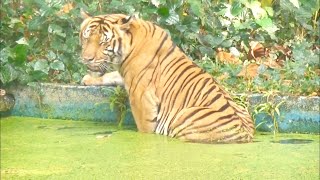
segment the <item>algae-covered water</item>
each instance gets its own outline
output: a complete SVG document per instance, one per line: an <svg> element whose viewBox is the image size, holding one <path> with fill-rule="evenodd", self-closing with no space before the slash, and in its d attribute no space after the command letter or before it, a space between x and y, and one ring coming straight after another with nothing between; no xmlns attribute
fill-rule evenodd
<svg viewBox="0 0 320 180"><path fill-rule="evenodd" d="M138 133L134 128L127 128L120 130L109 124L97 122L58 120L14 117L1 118L1 179L107 179L193 179L304 179L319 179L319 135L283 134L279 134L275 140L272 134L256 133L255 142L248 144L204 144L188 143L158 135Z"/></svg>

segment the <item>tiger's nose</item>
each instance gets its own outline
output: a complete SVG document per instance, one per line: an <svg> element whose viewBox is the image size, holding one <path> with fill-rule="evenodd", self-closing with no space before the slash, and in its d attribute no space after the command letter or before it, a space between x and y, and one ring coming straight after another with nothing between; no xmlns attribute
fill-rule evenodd
<svg viewBox="0 0 320 180"><path fill-rule="evenodd" d="M82 57L83 61L88 63L89 61L89 63L93 61L94 59L94 57L92 56L87 56L83 55Z"/></svg>

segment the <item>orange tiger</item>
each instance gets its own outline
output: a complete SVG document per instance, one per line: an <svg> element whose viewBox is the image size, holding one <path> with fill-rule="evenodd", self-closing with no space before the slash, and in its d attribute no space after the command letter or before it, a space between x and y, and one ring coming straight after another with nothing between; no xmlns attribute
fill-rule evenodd
<svg viewBox="0 0 320 180"><path fill-rule="evenodd" d="M200 68L181 51L173 42L168 34L163 29L151 22L145 21L134 16L128 16L121 14L113 14L101 15L93 17L82 11L84 20L81 25L80 38L82 49L82 59L90 71L98 73L98 77L88 73L81 82L86 85L106 85L123 84L128 93L131 108L138 130L142 132L161 134L191 142L214 143L244 143L253 141L254 127L250 114L242 107L237 105L232 99L229 94L224 91L211 75ZM110 73L105 73L112 65L117 71Z"/></svg>

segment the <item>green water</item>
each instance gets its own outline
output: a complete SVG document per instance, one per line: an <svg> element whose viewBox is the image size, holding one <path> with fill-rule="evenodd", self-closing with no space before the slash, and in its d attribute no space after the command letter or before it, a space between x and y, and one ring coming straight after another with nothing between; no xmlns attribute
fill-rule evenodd
<svg viewBox="0 0 320 180"><path fill-rule="evenodd" d="M60 120L48 120L32 118L10 117L1 119L1 179L103 179L193 179L304 179L319 179L319 135L281 134L275 140L271 134L256 134L254 143L246 144L198 144L181 142L177 140L158 135L138 133L135 129L129 129L117 130L114 126L103 123Z"/></svg>

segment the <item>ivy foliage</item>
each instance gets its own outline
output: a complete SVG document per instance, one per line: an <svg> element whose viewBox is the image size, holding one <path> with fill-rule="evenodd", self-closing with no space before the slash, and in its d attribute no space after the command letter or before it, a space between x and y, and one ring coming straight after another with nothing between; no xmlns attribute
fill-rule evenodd
<svg viewBox="0 0 320 180"><path fill-rule="evenodd" d="M66 0L1 0L1 10L0 39L1 67L0 78L1 84L40 82L79 83L87 70L80 62L80 49L78 37L79 27L82 20L79 13L81 8L94 15L110 13L138 14L141 18L154 22L167 30L176 44L201 66L216 76L220 76L225 72L229 72L229 77L220 82L233 91L234 84L245 84L237 91L262 91L275 90L289 93L310 94L318 91L319 81L319 1L315 0L218 0L211 1L205 0L138 0L134 1L128 0L76 0L72 1ZM292 52L291 56L286 58L284 64L280 70L267 70L261 66L259 70L259 74L267 74L272 77L267 81L259 76L249 81L237 77L237 73L241 70L241 66L218 64L216 58L218 47L227 50L235 47L240 53L241 62L249 60L248 55L251 41L256 41L267 47L278 45L289 47ZM286 80L292 81L291 87L280 84Z"/></svg>

